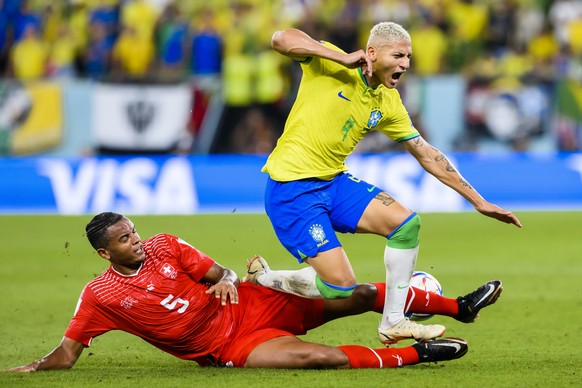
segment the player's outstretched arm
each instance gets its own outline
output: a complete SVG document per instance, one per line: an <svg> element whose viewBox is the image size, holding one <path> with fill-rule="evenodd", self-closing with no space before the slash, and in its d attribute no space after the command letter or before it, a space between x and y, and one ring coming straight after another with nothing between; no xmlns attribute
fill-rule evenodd
<svg viewBox="0 0 582 388"><path fill-rule="evenodd" d="M518 227L522 226L519 220L513 213L488 202L464 179L443 153L431 145L420 136L404 143L406 150L416 158L424 169L442 182L456 191L466 199L474 206L476 210L482 214L506 223L512 224Z"/></svg>
<svg viewBox="0 0 582 388"><path fill-rule="evenodd" d="M314 39L301 30L291 28L275 32L272 38L271 44L272 48L283 55L299 61L303 60L310 57L318 57L334 61L348 68L354 68L363 67L364 71L370 75L372 71L372 61L362 49L348 54L330 49Z"/></svg>
<svg viewBox="0 0 582 388"><path fill-rule="evenodd" d="M3 371L4 372L31 372L43 370L66 369L71 368L76 363L84 348L82 344L69 338L64 337L60 344L50 353L44 357L27 365L17 367Z"/></svg>

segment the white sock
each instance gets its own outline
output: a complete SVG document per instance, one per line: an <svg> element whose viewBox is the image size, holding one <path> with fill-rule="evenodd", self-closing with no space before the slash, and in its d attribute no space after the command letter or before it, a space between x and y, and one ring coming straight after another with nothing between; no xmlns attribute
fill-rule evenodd
<svg viewBox="0 0 582 388"><path fill-rule="evenodd" d="M294 271L290 270L270 270L258 276L256 281L261 285L270 288L301 296L314 299L322 298L322 296L317 288L315 280L316 272L311 266Z"/></svg>
<svg viewBox="0 0 582 388"><path fill-rule="evenodd" d="M419 248L419 246L411 249L397 249L386 246L384 256L384 261L386 268L386 287L385 302L382 319L379 328L386 329L392 327L404 318L404 308L406 301L411 276L415 266Z"/></svg>

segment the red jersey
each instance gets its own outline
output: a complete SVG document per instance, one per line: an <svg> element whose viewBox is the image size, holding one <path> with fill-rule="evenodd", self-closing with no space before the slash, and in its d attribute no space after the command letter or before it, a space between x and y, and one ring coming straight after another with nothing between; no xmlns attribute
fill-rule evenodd
<svg viewBox="0 0 582 388"><path fill-rule="evenodd" d="M136 335L158 348L182 359L196 360L207 355L217 355L225 344L229 335L234 330L233 307L229 302L225 307L212 295L205 294L210 285L199 282L215 262L211 258L177 237L166 234L159 234L142 242L146 257L137 273L129 276L121 275L111 267L86 285L80 297L75 314L64 335L89 347L93 338L111 330L120 330Z"/></svg>

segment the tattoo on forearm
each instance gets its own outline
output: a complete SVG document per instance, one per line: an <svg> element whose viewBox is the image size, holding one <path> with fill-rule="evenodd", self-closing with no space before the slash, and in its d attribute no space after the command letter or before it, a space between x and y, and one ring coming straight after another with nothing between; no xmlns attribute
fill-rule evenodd
<svg viewBox="0 0 582 388"><path fill-rule="evenodd" d="M460 181L461 185L465 186L472 190L473 190L472 186L463 178L461 177L459 181Z"/></svg>
<svg viewBox="0 0 582 388"><path fill-rule="evenodd" d="M434 158L435 162L441 162L441 161L445 163L445 167L446 171L451 172L457 172L456 170L449 161L444 154L440 153Z"/></svg>
<svg viewBox="0 0 582 388"><path fill-rule="evenodd" d="M412 140L412 141L415 148L419 148L423 146L424 144L424 143L420 137L417 137Z"/></svg>
<svg viewBox="0 0 582 388"><path fill-rule="evenodd" d="M437 163L442 162L445 164L445 170L448 172L454 173L458 173L457 171L450 162L445 155L436 148L434 146L430 146L430 148L436 152L438 154L434 157L434 161ZM462 177L460 177L459 180L460 184L472 190L474 190L472 186Z"/></svg>
<svg viewBox="0 0 582 388"><path fill-rule="evenodd" d="M383 192L380 193L374 198L382 201L383 205L388 206L395 202L395 199L388 194Z"/></svg>

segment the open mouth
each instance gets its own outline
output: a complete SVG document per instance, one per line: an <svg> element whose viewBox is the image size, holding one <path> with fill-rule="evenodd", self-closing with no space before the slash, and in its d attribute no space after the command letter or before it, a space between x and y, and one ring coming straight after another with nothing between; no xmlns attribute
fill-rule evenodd
<svg viewBox="0 0 582 388"><path fill-rule="evenodd" d="M403 72L397 72L392 74L392 79L397 80L402 76Z"/></svg>

